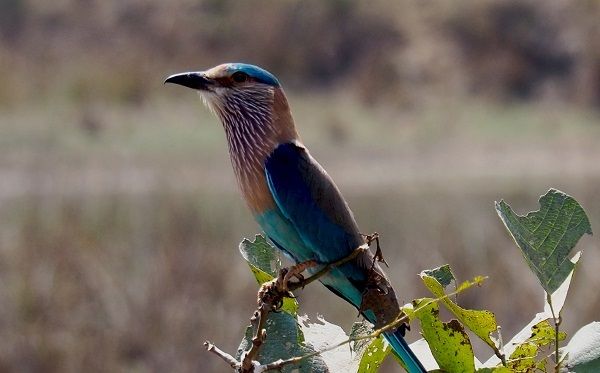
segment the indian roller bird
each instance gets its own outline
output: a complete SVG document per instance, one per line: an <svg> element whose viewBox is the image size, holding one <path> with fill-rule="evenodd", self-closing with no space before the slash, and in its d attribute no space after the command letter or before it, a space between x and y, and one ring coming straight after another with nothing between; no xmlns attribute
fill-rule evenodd
<svg viewBox="0 0 600 373"><path fill-rule="evenodd" d="M198 91L204 103L221 121L225 131L232 166L243 197L257 222L273 244L296 263L312 260L325 264L335 262L349 256L355 250L366 245L365 236L361 234L351 210L333 181L324 169L311 155L299 138L284 91L276 77L260 67L242 63L230 63L217 66L205 71L180 73L168 77L164 82L178 84ZM357 308L368 321L380 327L394 320L401 312L392 286L370 250L363 250L356 257L319 278L328 289ZM408 325L404 324L384 335L396 354L405 364L409 372L426 372L403 338Z"/></svg>

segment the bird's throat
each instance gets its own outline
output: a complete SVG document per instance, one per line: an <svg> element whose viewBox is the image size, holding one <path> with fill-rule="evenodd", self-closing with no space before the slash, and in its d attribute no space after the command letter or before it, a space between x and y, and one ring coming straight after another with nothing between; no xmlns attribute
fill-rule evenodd
<svg viewBox="0 0 600 373"><path fill-rule="evenodd" d="M223 124L226 134L232 166L242 193L250 208L254 212L264 211L275 206L266 181L264 165L266 160L276 147L280 144L299 141L287 100L284 93L279 87L272 90L272 96L267 105L246 101L237 101L235 110L231 108L220 111L219 116ZM261 111L255 111L259 107Z"/></svg>

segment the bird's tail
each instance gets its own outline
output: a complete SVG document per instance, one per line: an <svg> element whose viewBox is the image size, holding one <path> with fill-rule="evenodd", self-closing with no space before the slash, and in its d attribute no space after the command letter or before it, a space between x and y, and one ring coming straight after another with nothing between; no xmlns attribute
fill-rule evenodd
<svg viewBox="0 0 600 373"><path fill-rule="evenodd" d="M403 337L403 332L400 328L393 332L384 333L384 336L393 349L394 354L398 356L404 363L407 369L408 373L425 373L427 372L419 360L410 348L407 343Z"/></svg>

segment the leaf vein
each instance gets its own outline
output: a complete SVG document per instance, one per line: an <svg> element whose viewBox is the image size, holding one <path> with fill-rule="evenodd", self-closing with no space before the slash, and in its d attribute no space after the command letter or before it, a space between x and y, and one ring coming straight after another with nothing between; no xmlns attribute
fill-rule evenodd
<svg viewBox="0 0 600 373"><path fill-rule="evenodd" d="M564 200L563 200L559 208L555 218L551 225L551 226L547 234L541 243L540 243L539 247L541 250L550 235L553 231L560 216L561 211L562 211L565 204L566 199ZM541 263L543 264L547 258ZM534 248L537 252L538 250Z"/></svg>
<svg viewBox="0 0 600 373"><path fill-rule="evenodd" d="M544 214L543 218L540 221L537 227L532 231L529 231L534 234L535 234L540 227L541 227L547 216L550 210L551 210L550 207L548 207ZM551 195L550 198L551 199L549 203L550 206L554 201L556 195Z"/></svg>

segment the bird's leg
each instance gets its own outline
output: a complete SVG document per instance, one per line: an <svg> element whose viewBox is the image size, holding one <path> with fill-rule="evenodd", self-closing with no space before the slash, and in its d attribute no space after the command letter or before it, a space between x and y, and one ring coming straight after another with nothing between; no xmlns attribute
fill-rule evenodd
<svg viewBox="0 0 600 373"><path fill-rule="evenodd" d="M277 299L281 300L285 297L293 297L292 291L302 288L321 277L332 269L340 266L355 258L361 253L369 249L365 246L361 246L356 249L347 256L337 261L325 264L321 263L314 259L302 262L286 268L282 268L279 272L278 277L262 285L258 295L259 304L267 297L270 299L271 303L276 304L272 299ZM308 277L301 274L308 269L322 265L320 270ZM298 281L292 281L294 277Z"/></svg>
<svg viewBox="0 0 600 373"><path fill-rule="evenodd" d="M305 279L302 273L306 270L317 266L320 264L315 260L309 260L297 264L292 266L287 269L287 273L284 274L282 282L282 288L286 291L288 291L290 286L297 285L301 285L303 288ZM291 281L294 276L298 281L294 282Z"/></svg>
<svg viewBox="0 0 600 373"><path fill-rule="evenodd" d="M282 306L283 298L287 297L292 298L294 297L291 291L302 288L321 277L332 269L340 266L355 258L361 253L369 249L363 245L352 252L347 256L334 262L323 264L314 259L302 262L292 266L280 269L278 276L274 279L263 284L259 289L257 302L260 308L267 304L271 307L270 311L276 311ZM309 277L303 277L302 272L320 265L322 265L321 269ZM293 277L298 281L292 281Z"/></svg>
<svg viewBox="0 0 600 373"><path fill-rule="evenodd" d="M278 311L281 307L283 303L283 299L287 297L292 298L294 297L291 291L304 286L307 282L302 274L307 269L320 265L316 260L310 260L291 266L280 269L277 278L262 284L259 290L257 300L259 307L263 307L265 304L270 310L268 311ZM297 281L292 281L293 277L297 279Z"/></svg>
<svg viewBox="0 0 600 373"><path fill-rule="evenodd" d="M331 270L344 264L356 258L360 254L368 250L368 246L362 244L361 246L352 251L349 255L336 261L324 264L316 261L312 261L315 264L305 268L309 268L318 265L322 265L322 268L318 271L314 273L309 277L297 282L288 283L288 290L292 291L299 288L303 288L307 285L323 276Z"/></svg>

